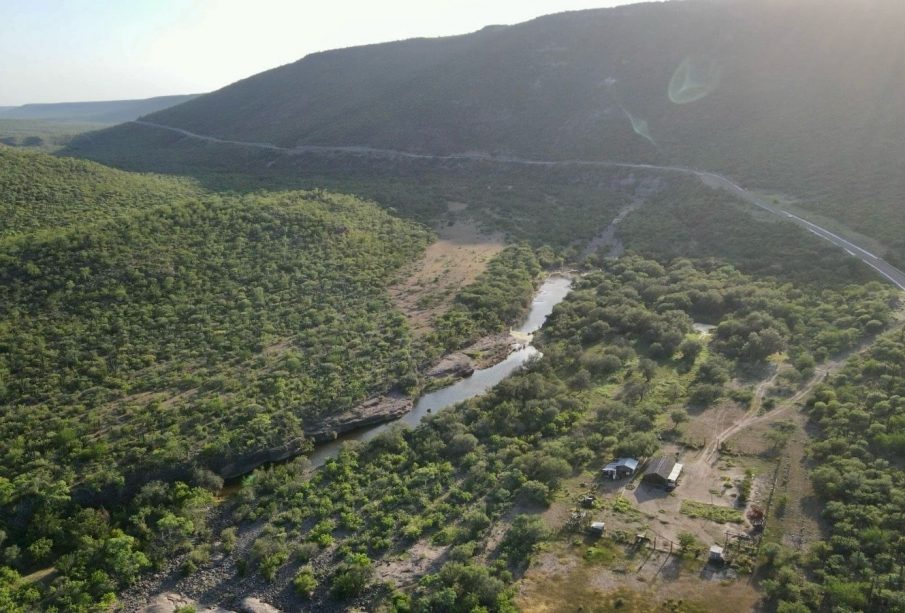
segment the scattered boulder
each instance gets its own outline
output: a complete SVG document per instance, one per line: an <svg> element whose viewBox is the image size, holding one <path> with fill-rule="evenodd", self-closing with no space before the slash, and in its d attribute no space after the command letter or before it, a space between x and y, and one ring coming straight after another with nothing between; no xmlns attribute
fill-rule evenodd
<svg viewBox="0 0 905 613"><path fill-rule="evenodd" d="M474 373L475 368L473 361L469 356L460 352L456 352L445 356L434 366L426 372L426 376L430 378L445 378L451 376L461 378L467 377Z"/></svg>
<svg viewBox="0 0 905 613"><path fill-rule="evenodd" d="M166 592L154 596L150 602L140 611L143 613L174 613L179 607L193 607L197 613L235 613L219 607L204 607L200 605L192 599L180 594L171 592ZM268 609L260 609L262 613L266 611L272 612L278 610L272 608Z"/></svg>
<svg viewBox="0 0 905 613"><path fill-rule="evenodd" d="M519 340L514 337L512 333L504 332L483 337L468 347L462 350L462 353L471 358L473 365L477 368L487 368L505 359L514 349L518 348ZM531 339L525 338L523 342Z"/></svg>
<svg viewBox="0 0 905 613"><path fill-rule="evenodd" d="M169 592L156 595L147 606L142 609L142 613L173 613L178 607L195 606L196 603L192 600L179 594Z"/></svg>
<svg viewBox="0 0 905 613"><path fill-rule="evenodd" d="M281 613L280 610L256 598L249 597L242 600L240 607L240 610L244 613Z"/></svg>

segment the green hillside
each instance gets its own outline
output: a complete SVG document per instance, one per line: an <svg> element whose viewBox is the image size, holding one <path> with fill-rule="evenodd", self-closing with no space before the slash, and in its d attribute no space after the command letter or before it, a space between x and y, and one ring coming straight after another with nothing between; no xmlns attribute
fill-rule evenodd
<svg viewBox="0 0 905 613"><path fill-rule="evenodd" d="M0 201L9 233L0 242L0 434L3 462L0 471L0 524L6 547L2 564L30 570L56 560L79 544L85 504L120 510L136 487L153 478L192 480L197 471L250 461L272 450L305 450L303 426L412 379L417 364L404 318L392 306L385 288L399 267L417 257L430 238L425 230L351 197L321 192L283 192L241 197L203 193L184 181L112 171L91 163L2 150ZM157 501L174 513L180 504Z"/></svg>
<svg viewBox="0 0 905 613"><path fill-rule="evenodd" d="M894 0L868 0L855 6L841 1L694 0L685 2L654 3L553 15L525 23L450 38L421 39L320 53L249 78L189 102L148 116L147 120L221 138L282 145L358 145L431 153L479 152L551 159L607 159L681 164L726 173L753 187L785 192L800 199L801 204L884 241L901 263L905 257L905 245L897 230L905 221L899 165L905 151L902 74L904 5ZM128 125L84 138L73 145L71 152L115 164L141 162L129 145L151 128ZM146 152L144 168L155 169L162 153L183 147L184 136Z"/></svg>
<svg viewBox="0 0 905 613"><path fill-rule="evenodd" d="M57 158L44 154L19 151L0 146L0 241L19 235L26 236L39 230L59 230L112 219L161 205L198 197L202 191L190 181L150 175L142 175L118 171L98 164L67 158Z"/></svg>
<svg viewBox="0 0 905 613"><path fill-rule="evenodd" d="M7 153L3 170L17 167L33 189L24 196L4 182L0 199L28 215L28 208L49 205L38 196L43 189L67 201L67 186L81 195L72 213L82 220L77 228L25 235L1 243L0 277L6 290L0 303L4 416L5 441L21 439L30 457L62 454L54 464L63 469L73 467L64 459L75 453L88 474L110 468L110 456L134 455L147 467L195 459L204 446L209 460L276 445L286 439L286 431L297 433L299 421L350 407L370 393L382 391L412 371L403 319L389 305L383 289L394 270L420 253L429 235L353 198L322 193L278 193L255 197L185 196L183 183L108 171L112 178L132 182L133 196L158 182L162 188L143 200L127 201L112 220L109 208L98 203L120 187L115 180L95 194L106 171L92 164ZM234 441L237 427L255 419L261 422L263 440L255 440L246 427ZM72 427L77 451L57 444L56 434ZM265 427L274 411L297 425ZM28 436L43 423L46 437ZM170 441L167 448L157 446L159 437Z"/></svg>

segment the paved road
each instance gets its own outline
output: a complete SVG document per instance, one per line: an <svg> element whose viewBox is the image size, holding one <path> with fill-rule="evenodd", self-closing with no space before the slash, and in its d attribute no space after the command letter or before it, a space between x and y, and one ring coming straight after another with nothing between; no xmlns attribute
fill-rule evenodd
<svg viewBox="0 0 905 613"><path fill-rule="evenodd" d="M724 177L711 172L690 171L699 177L706 185L723 189L750 203L751 204L794 223L807 230L813 234L841 248L851 256L859 259L901 289L905 289L905 272L897 268L866 249L820 226L791 213L783 210L772 205Z"/></svg>
<svg viewBox="0 0 905 613"><path fill-rule="evenodd" d="M670 172L695 176L702 180L708 186L726 191L749 203L799 226L846 251L851 256L859 259L901 289L905 290L905 273L866 249L818 225L772 205L723 176L715 173L676 166L665 166L606 161L574 160L548 161L474 153L443 155L422 154L404 151L357 146L320 146L306 145L289 148L268 143L228 140L199 134L178 128L136 119L135 124L167 130L189 137L209 142L251 147L291 154L322 153L345 153L406 159L449 161L461 160L470 161L485 161L506 164L551 167L577 166L589 167L641 169Z"/></svg>

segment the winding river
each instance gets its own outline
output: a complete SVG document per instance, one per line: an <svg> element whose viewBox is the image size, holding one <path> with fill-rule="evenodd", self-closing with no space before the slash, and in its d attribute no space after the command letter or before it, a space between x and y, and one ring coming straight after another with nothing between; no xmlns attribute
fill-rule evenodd
<svg viewBox="0 0 905 613"><path fill-rule="evenodd" d="M317 446L309 457L312 468L320 467L328 460L336 457L343 443L350 441L368 441L400 421L413 427L428 415L458 403L481 395L517 370L539 352L530 342L533 334L540 329L557 304L561 302L571 290L571 278L555 275L548 278L537 291L526 319L519 327L513 330L514 336L527 339L527 343L519 347L508 355L506 359L488 368L477 370L470 376L445 387L426 394L419 399L412 410L398 420L351 432L327 443Z"/></svg>

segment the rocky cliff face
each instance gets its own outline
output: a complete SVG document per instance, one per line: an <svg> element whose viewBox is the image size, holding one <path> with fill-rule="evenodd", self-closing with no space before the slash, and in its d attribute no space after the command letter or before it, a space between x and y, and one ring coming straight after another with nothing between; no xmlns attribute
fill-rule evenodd
<svg viewBox="0 0 905 613"><path fill-rule="evenodd" d="M328 442L335 439L340 435L361 428L394 420L409 412L413 407L413 400L398 393L370 399L348 411L325 419L310 429L305 431L306 436L316 443Z"/></svg>
<svg viewBox="0 0 905 613"><path fill-rule="evenodd" d="M235 459L219 468L216 472L225 479L232 479L247 474L259 466L269 463L282 461L299 455L309 450L310 444L307 439L296 439L278 447L260 451L250 455Z"/></svg>
<svg viewBox="0 0 905 613"><path fill-rule="evenodd" d="M461 352L456 352L447 355L439 362L425 373L428 378L442 379L448 377L454 377L461 378L470 376L475 370L474 362L471 357Z"/></svg>

